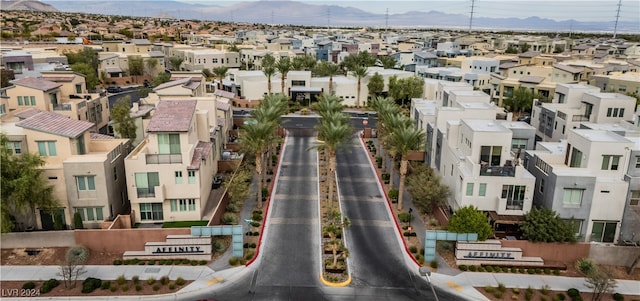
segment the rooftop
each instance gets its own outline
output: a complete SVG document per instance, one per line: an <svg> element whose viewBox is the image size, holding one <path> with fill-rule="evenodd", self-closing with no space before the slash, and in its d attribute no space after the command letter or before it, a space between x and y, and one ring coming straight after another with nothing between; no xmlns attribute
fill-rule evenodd
<svg viewBox="0 0 640 301"><path fill-rule="evenodd" d="M579 129L573 129L572 131L578 135L590 141L595 142L620 143L630 143L630 140L622 136L610 131L601 130Z"/></svg>
<svg viewBox="0 0 640 301"><path fill-rule="evenodd" d="M156 108L155 113L152 117L147 128L147 132L188 132L196 109L197 100L165 100L159 102Z"/></svg>
<svg viewBox="0 0 640 301"><path fill-rule="evenodd" d="M27 87L34 89L37 89L43 91L48 91L62 86L62 84L40 78L28 77L12 81L13 84Z"/></svg>
<svg viewBox="0 0 640 301"><path fill-rule="evenodd" d="M19 122L15 125L23 128L72 138L76 138L94 126L94 124L90 122L70 119L69 117L56 113L43 111L33 116Z"/></svg>
<svg viewBox="0 0 640 301"><path fill-rule="evenodd" d="M464 119L460 121L465 124L475 132L511 132L509 130L493 120L482 120L468 119Z"/></svg>

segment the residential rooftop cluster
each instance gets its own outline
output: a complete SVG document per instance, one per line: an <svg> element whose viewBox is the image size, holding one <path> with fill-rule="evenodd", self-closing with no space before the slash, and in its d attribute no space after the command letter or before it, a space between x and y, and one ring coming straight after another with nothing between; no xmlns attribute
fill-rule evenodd
<svg viewBox="0 0 640 301"><path fill-rule="evenodd" d="M80 212L86 227L99 227L103 220L131 212L139 223L209 219L212 213L209 201L212 181L232 136L232 108L251 108L270 92L282 92L296 102L309 103L331 90L348 107L366 103L371 94L367 83L376 73L384 78L383 94L388 92L390 78L420 77L423 81L423 95L410 101L410 114L416 126L426 132L425 163L436 171L453 192L447 203L451 211L471 204L490 214L496 232L508 235L533 206L549 207L574 224L576 233L582 241L615 242L640 230L640 120L636 108L640 87L640 43L616 39L525 34L469 33L441 31L248 27L225 23L227 30L203 22L141 18L131 19L78 15L73 23L52 13L31 35L28 45L23 39L1 47L2 68L15 78L0 90L2 131L9 139L7 146L16 155L31 151L45 157L44 173L60 201L60 214L68 226L74 213ZM268 78L262 68L262 61L268 54L277 60L305 56L341 66L346 57L365 52L378 59L362 79L342 70L334 76L317 76L314 70L294 70ZM169 81L153 86L149 94L132 104L131 114L138 128L136 139L120 139L109 121L114 95L103 90L108 87L140 87L161 74L169 74ZM64 52L87 47L97 51L97 76L100 83L95 89L87 89L87 76L71 70ZM518 112L504 103L521 88L534 94L528 119L517 120ZM21 12L8 12L3 17L3 32L15 32L27 22ZM35 36L48 34L70 32L53 44L39 44ZM49 212L40 211L36 228L49 228L52 219ZM131 60L142 60L143 72L131 70ZM228 68L223 76L206 76L219 67Z"/></svg>

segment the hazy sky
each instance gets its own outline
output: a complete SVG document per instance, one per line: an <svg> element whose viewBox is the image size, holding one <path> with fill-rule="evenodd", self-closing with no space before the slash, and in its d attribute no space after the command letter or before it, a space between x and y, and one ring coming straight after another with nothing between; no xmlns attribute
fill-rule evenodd
<svg viewBox="0 0 640 301"><path fill-rule="evenodd" d="M556 20L567 20L572 19L580 21L615 21L617 10L618 0L603 0L595 1L567 0L563 1L545 0L505 0L501 1L475 0L474 17L481 17L504 18L510 17L523 18L534 16ZM323 4L355 7L370 12L384 14L388 11L389 14L403 13L411 10L420 11L438 11L449 13L470 15L472 0L403 0L399 1L391 0L374 0L358 1L348 0L344 1L326 0L297 0L297 1L320 5ZM640 23L640 0L623 0L620 11L620 21L631 21ZM177 0L185 2L208 3L218 5L227 6L244 1L229 0L225 1L213 0ZM244 0L248 1L258 1L256 0Z"/></svg>

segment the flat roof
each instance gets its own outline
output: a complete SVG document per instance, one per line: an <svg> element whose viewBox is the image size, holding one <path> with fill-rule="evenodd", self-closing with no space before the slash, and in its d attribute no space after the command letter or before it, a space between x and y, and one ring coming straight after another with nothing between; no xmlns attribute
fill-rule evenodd
<svg viewBox="0 0 640 301"><path fill-rule="evenodd" d="M632 141L622 136L610 131L601 130L581 129L572 129L573 132L586 139L590 141L597 142L622 143L631 143Z"/></svg>
<svg viewBox="0 0 640 301"><path fill-rule="evenodd" d="M504 127L500 124L493 120L489 120L467 119L462 119L461 122L465 124L469 127L475 132L510 132L510 130Z"/></svg>

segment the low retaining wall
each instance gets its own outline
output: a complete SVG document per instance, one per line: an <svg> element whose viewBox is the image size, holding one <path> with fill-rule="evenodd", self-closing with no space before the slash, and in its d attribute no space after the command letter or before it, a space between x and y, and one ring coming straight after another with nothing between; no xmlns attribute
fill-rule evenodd
<svg viewBox="0 0 640 301"><path fill-rule="evenodd" d="M533 256L542 257L547 264L547 262L558 263L562 263L568 265L573 265L574 262L581 258L589 257L589 250L590 244L586 243L577 243L573 244L567 243L534 243L522 240L501 240L503 247L512 247L521 248L523 256Z"/></svg>
<svg viewBox="0 0 640 301"><path fill-rule="evenodd" d="M123 229L101 230L75 230L75 240L78 245L82 245L93 251L103 252L120 253L131 250L144 250L146 242L160 241L164 241L168 235L190 235L190 228L180 228L164 229L161 228L157 229Z"/></svg>
<svg viewBox="0 0 640 301"><path fill-rule="evenodd" d="M0 247L3 249L26 248L62 247L71 247L76 245L76 242L73 229L66 231L46 231L24 232L3 233L0 237ZM99 232L101 230L94 230Z"/></svg>
<svg viewBox="0 0 640 301"><path fill-rule="evenodd" d="M630 267L640 255L640 247L628 246L617 246L598 244L591 244L588 257L596 263L600 264Z"/></svg>

